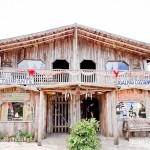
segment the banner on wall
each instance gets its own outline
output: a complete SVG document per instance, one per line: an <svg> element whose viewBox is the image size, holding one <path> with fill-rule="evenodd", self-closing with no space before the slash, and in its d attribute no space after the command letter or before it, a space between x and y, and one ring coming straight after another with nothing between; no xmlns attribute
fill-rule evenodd
<svg viewBox="0 0 150 150"><path fill-rule="evenodd" d="M30 93L2 93L1 96L1 101L26 101L30 100Z"/></svg>
<svg viewBox="0 0 150 150"><path fill-rule="evenodd" d="M5 79L0 79L0 84L6 85L13 84L20 84L18 85L23 84L23 85L30 84L34 84L34 80L32 79L7 79L3 78Z"/></svg>
<svg viewBox="0 0 150 150"><path fill-rule="evenodd" d="M150 80L120 80L119 82L118 80L118 85L149 85L150 84Z"/></svg>

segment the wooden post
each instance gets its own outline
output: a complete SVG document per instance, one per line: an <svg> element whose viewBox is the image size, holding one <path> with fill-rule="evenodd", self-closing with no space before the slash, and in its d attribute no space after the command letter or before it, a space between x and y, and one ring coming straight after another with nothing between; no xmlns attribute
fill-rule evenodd
<svg viewBox="0 0 150 150"><path fill-rule="evenodd" d="M113 130L114 141L114 145L119 145L118 132L117 123L116 108L116 103L118 100L118 94L116 89L116 93L114 90L112 93L112 116Z"/></svg>
<svg viewBox="0 0 150 150"><path fill-rule="evenodd" d="M80 94L76 94L76 106L77 104L76 111L76 119L77 117L76 122L80 120L81 118L81 112L80 99Z"/></svg>
<svg viewBox="0 0 150 150"><path fill-rule="evenodd" d="M145 71L149 71L148 70L147 60L143 60L144 68Z"/></svg>
<svg viewBox="0 0 150 150"><path fill-rule="evenodd" d="M150 119L150 109L149 111L150 105L149 95L148 91L144 91L145 98L144 96L145 100L145 101L144 105L145 103L146 113L146 118L149 119Z"/></svg>
<svg viewBox="0 0 150 150"><path fill-rule="evenodd" d="M42 91L40 91L40 98L39 111L39 115L38 128L38 146L39 146L43 145L41 144L42 138L43 122L42 123L43 119L42 121L43 112L43 108L44 96L44 92Z"/></svg>
<svg viewBox="0 0 150 150"><path fill-rule="evenodd" d="M78 58L77 53L78 45L77 47L78 43L77 31L77 27L75 27L74 32L73 46L73 57L74 55L73 60L73 69L76 69L74 70L78 69L76 63L77 65L78 60L77 62L78 59L76 58Z"/></svg>

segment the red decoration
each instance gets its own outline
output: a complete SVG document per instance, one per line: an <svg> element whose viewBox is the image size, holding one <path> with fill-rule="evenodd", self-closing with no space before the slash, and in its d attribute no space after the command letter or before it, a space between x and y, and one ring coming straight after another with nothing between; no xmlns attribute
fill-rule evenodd
<svg viewBox="0 0 150 150"><path fill-rule="evenodd" d="M119 76L119 72L116 70L114 70L114 73L117 78Z"/></svg>
<svg viewBox="0 0 150 150"><path fill-rule="evenodd" d="M33 69L29 70L28 71L29 75L34 75L35 74L35 70L31 70Z"/></svg>

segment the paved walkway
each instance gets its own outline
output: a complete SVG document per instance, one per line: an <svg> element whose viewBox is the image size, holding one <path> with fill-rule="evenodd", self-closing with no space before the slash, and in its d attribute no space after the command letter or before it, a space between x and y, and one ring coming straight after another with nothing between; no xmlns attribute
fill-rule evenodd
<svg viewBox="0 0 150 150"><path fill-rule="evenodd" d="M67 150L66 145L66 141L68 134L53 134L46 139L42 141L42 146L37 146L37 143L19 143L11 142L5 143L7 142L1 142L0 145L0 150ZM117 146L116 147L113 143L113 138L111 138L100 136L102 143L102 150L150 150L150 137L148 138L131 138L130 141L127 141L122 138L119 139L119 145Z"/></svg>

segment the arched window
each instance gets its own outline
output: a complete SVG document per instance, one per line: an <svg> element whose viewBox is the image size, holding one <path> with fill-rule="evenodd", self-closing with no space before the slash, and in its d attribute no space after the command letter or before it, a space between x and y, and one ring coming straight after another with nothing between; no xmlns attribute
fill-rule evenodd
<svg viewBox="0 0 150 150"><path fill-rule="evenodd" d="M83 60L80 64L80 69L86 69L82 71L81 76L81 82L95 82L95 77L96 79L95 75L94 71L92 71L96 69L96 65L94 61L93 63L93 60Z"/></svg>
<svg viewBox="0 0 150 150"><path fill-rule="evenodd" d="M107 62L105 66L106 70L129 70L129 65L123 61L110 61L108 62Z"/></svg>
<svg viewBox="0 0 150 150"><path fill-rule="evenodd" d="M60 59L56 60L53 62L53 69L69 69L69 64L66 60L62 59L64 60L58 60Z"/></svg>
<svg viewBox="0 0 150 150"><path fill-rule="evenodd" d="M58 59L54 61L52 65L53 65L53 69L59 69L57 70L62 69L69 69L69 63L64 59L60 60L62 59ZM61 74L57 74L53 76L53 79L57 82L69 82L69 74L68 73L65 73Z"/></svg>
<svg viewBox="0 0 150 150"><path fill-rule="evenodd" d="M22 61L18 63L18 68L21 69L44 69L45 67L45 63L44 65L43 61L39 60L22 60Z"/></svg>
<svg viewBox="0 0 150 150"><path fill-rule="evenodd" d="M80 64L80 69L94 69L92 70L96 69L96 64L91 60L83 60Z"/></svg>

